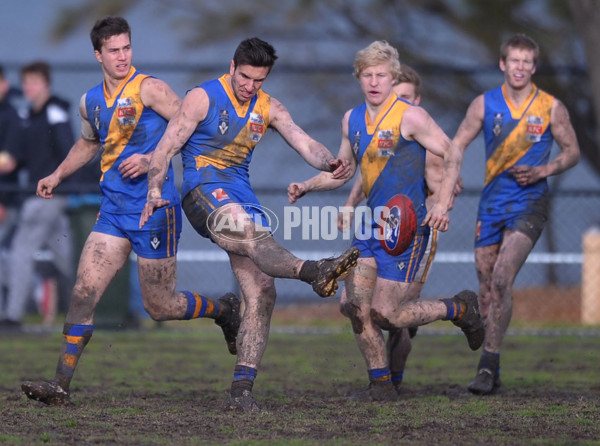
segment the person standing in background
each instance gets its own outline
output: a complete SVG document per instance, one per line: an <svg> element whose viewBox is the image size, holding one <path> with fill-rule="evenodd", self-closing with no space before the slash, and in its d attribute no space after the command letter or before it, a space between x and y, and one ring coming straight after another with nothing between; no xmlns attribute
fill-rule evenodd
<svg viewBox="0 0 600 446"><path fill-rule="evenodd" d="M32 189L24 194L14 236L10 245L9 264L9 284L5 323L19 330L34 283L35 260L34 255L39 249L46 248L53 253L53 263L59 273L70 279L73 273L73 259L69 220L66 212L68 201L66 196L61 196L51 202L35 196L34 187L38 180L52 172L66 155L74 141L69 112L69 103L51 93L51 68L45 61L36 61L21 68L21 78L23 94L30 103L28 114L23 121L22 144L17 156L17 167L25 170L27 179L26 190Z"/></svg>
<svg viewBox="0 0 600 446"><path fill-rule="evenodd" d="M10 83L4 74L4 68L0 65L0 330L10 328L14 325L5 320L4 309L4 301L8 288L8 245L18 210L18 201L13 190L18 184L17 172L16 168L18 151L20 147L20 122L17 112L9 102ZM4 185L5 190L1 189Z"/></svg>

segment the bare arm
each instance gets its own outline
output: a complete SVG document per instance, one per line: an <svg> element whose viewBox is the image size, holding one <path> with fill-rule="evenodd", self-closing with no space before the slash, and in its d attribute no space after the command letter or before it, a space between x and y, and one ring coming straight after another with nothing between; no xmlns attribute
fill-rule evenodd
<svg viewBox="0 0 600 446"><path fill-rule="evenodd" d="M341 178L336 178L328 172L323 172L301 183L291 183L288 187L288 199L292 204L305 194L312 191L319 191L335 189L346 183L354 174L356 170L356 160L352 151L348 135L348 119L350 112L347 112L343 118L342 127L342 139L338 156L348 167L349 174Z"/></svg>
<svg viewBox="0 0 600 446"><path fill-rule="evenodd" d="M428 224L433 228L443 231L447 231L449 224L448 210L452 207L454 189L458 179L462 162L462 152L448 137L425 110L419 107L413 106L406 110L402 121L401 132L406 139L414 139L428 151L443 158L443 176L437 200L424 219L423 224Z"/></svg>
<svg viewBox="0 0 600 446"><path fill-rule="evenodd" d="M456 145L464 152L469 144L475 139L481 130L483 125L484 111L484 96L481 95L474 99L467 110L465 117L461 123L453 140Z"/></svg>
<svg viewBox="0 0 600 446"><path fill-rule="evenodd" d="M141 228L156 209L164 206L170 203L162 198L162 189L170 161L182 148L194 131L197 126L206 116L209 104L208 96L202 88L193 88L186 96L179 107L170 120L166 130L153 153L150 162L148 173L148 187L147 202L142 212L140 221Z"/></svg>
<svg viewBox="0 0 600 446"><path fill-rule="evenodd" d="M580 158L580 150L576 135L569 118L568 111L561 101L555 99L552 106L551 115L551 131L553 136L561 151L562 152L547 164L538 166L520 165L512 167L510 171L520 185L525 185L534 183L542 179L553 175L557 175L576 165Z"/></svg>
<svg viewBox="0 0 600 446"><path fill-rule="evenodd" d="M271 98L270 112L271 120L270 124L299 155L311 166L319 170L332 173L334 178L349 178L349 173L348 166L339 158L335 158L329 150L321 143L311 137L295 123L287 109L276 98Z"/></svg>
<svg viewBox="0 0 600 446"><path fill-rule="evenodd" d="M100 149L100 143L97 137L95 130L87 118L85 103L86 94L81 97L79 108L81 119L81 136L74 144L69 151L66 157L51 175L39 180L36 191L38 196L45 198L52 198L54 189L66 178L72 174L92 160Z"/></svg>
<svg viewBox="0 0 600 446"><path fill-rule="evenodd" d="M140 93L143 104L154 111L167 120L171 119L181 105L181 100L174 92L167 83L159 79L148 77L141 83ZM124 178L135 178L148 172L150 161L152 154L133 154L122 162L119 166L119 171Z"/></svg>

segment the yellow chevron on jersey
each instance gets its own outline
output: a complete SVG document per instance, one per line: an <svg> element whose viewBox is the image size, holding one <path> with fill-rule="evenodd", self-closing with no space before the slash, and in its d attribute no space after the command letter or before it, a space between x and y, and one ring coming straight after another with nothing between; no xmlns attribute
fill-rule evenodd
<svg viewBox="0 0 600 446"><path fill-rule="evenodd" d="M395 149L398 145L401 135L400 130L403 114L410 105L406 102L397 100L396 94L392 96L378 114L374 122L371 122L367 109L365 112L365 120L367 133L373 136L361 159L360 167L363 184L363 191L368 198L371 189L393 154Z"/></svg>
<svg viewBox="0 0 600 446"><path fill-rule="evenodd" d="M536 142L530 135L542 135L547 129L550 124L553 96L539 89L534 85L531 93L519 108L515 108L506 95L506 91L503 84L502 92L507 105L511 112L513 119L519 121L511 132L498 146L486 162L486 170L485 185L489 184L496 176L513 166Z"/></svg>
<svg viewBox="0 0 600 446"><path fill-rule="evenodd" d="M255 101L250 101L240 104L226 80L231 75L223 75L218 80L229 99L230 110L235 113L237 117L230 116L231 122L241 123L249 113L248 119L240 128L236 128L238 132L232 139L217 150L212 151L194 156L196 169L211 166L221 170L234 166L244 164L265 133L270 122L270 109L271 97L262 90L258 90Z"/></svg>
<svg viewBox="0 0 600 446"><path fill-rule="evenodd" d="M104 180L104 173L110 169L128 144L143 111L144 107L141 97L140 88L141 82L149 76L144 74L139 73L135 78L130 81L131 77L136 73L136 69L132 66L128 75L119 85L115 90L111 97L108 93L104 84L104 95L108 108L112 107L116 99L117 101L117 106L110 122L106 139L103 148L104 150L101 159L101 167L102 175L100 181Z"/></svg>

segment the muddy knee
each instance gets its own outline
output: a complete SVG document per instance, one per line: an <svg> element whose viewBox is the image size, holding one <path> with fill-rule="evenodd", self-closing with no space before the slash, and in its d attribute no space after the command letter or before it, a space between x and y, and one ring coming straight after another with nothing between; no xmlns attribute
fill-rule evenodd
<svg viewBox="0 0 600 446"><path fill-rule="evenodd" d="M396 328L396 327L391 324L387 318L378 311L374 309L370 309L370 315L373 322L373 323L379 327L384 330L390 330Z"/></svg>
<svg viewBox="0 0 600 446"><path fill-rule="evenodd" d="M340 310L342 314L350 319L351 324L354 334L361 334L364 328L364 324L360 316L360 307L356 305L349 303L345 303L341 305Z"/></svg>

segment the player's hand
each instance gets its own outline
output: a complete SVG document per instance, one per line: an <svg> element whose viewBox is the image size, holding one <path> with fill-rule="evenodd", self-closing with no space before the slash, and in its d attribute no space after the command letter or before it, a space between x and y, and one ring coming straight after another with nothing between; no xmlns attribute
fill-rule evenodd
<svg viewBox="0 0 600 446"><path fill-rule="evenodd" d="M57 175L53 174L41 179L37 184L36 193L39 197L49 199L53 197L53 190L60 184L60 180L59 180Z"/></svg>
<svg viewBox="0 0 600 446"><path fill-rule="evenodd" d="M123 178L136 178L139 176L147 173L149 168L150 158L151 155L145 155L137 153L132 155L123 161L119 166L119 171Z"/></svg>
<svg viewBox="0 0 600 446"><path fill-rule="evenodd" d="M354 211L351 211L347 212L340 212L338 213L337 222L337 226L340 231L344 232L349 231L352 227L352 222L354 214Z"/></svg>
<svg viewBox="0 0 600 446"><path fill-rule="evenodd" d="M162 197L153 197L148 199L142 211L139 223L140 230L146 223L155 210L169 205L171 201L162 199Z"/></svg>
<svg viewBox="0 0 600 446"><path fill-rule="evenodd" d="M306 194L306 187L305 183L291 183L288 187L287 191L289 203L293 204L301 197Z"/></svg>
<svg viewBox="0 0 600 446"><path fill-rule="evenodd" d="M538 181L543 178L540 166L521 165L517 165L509 169L509 173L513 176L519 185L523 186L534 183Z"/></svg>
<svg viewBox="0 0 600 446"><path fill-rule="evenodd" d="M454 197L455 197L459 196L464 188L463 179L462 181L462 176L459 176L456 182L453 192Z"/></svg>
<svg viewBox="0 0 600 446"><path fill-rule="evenodd" d="M422 224L423 227L428 224L431 228L436 229L443 232L447 231L449 227L449 214L447 209L440 205L441 204L435 203L428 212Z"/></svg>
<svg viewBox="0 0 600 446"><path fill-rule="evenodd" d="M351 179L352 173L349 162L344 159L336 158L330 161L329 160L330 171L334 179Z"/></svg>

